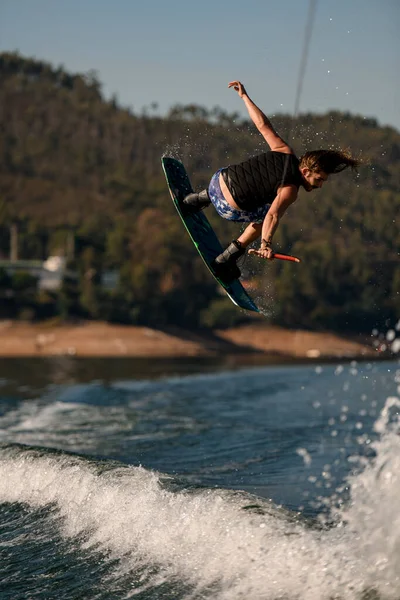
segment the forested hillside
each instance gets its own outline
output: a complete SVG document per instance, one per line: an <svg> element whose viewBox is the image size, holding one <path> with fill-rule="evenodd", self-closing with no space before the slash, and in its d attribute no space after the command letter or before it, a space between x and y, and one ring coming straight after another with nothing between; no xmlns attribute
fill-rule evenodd
<svg viewBox="0 0 400 600"><path fill-rule="evenodd" d="M169 198L159 159L167 153L183 160L195 188L202 189L217 168L265 149L265 142L250 123L217 107L210 111L195 105L174 107L165 118L152 116L152 106L141 115L104 99L96 75L69 74L62 69L14 54L0 54L0 258L9 257L11 224L18 224L20 258L39 259L70 250L70 267L79 272L79 279L65 282L60 294L30 294L24 289L7 303L3 297L1 316L18 316L28 304L37 318L57 314L153 325L228 325L247 317L222 297L186 235ZM288 326L363 331L400 317L400 244L399 221L400 199L400 133L390 127L381 127L374 119L336 112L320 115L305 114L293 120L286 115L270 115L280 134L289 136L297 153L324 147L346 147L365 161L358 174L345 173L333 177L322 190L309 194L301 190L299 199L284 217L277 236L277 249L301 256L301 265L262 262L249 256L243 268L255 295L271 321ZM211 207L206 212L224 244L239 233L238 226L219 219ZM121 278L117 289L107 293L99 284L102 271L117 268ZM0 275L0 292L14 284L4 271ZM256 99L268 114L268 99ZM75 240L74 253L68 241L73 235Z"/></svg>

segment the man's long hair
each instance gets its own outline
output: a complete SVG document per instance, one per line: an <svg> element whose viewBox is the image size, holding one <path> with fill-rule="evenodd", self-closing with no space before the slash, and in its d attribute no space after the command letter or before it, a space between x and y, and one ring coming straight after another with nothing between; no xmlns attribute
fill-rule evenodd
<svg viewBox="0 0 400 600"><path fill-rule="evenodd" d="M329 175L338 173L350 167L355 171L360 164L360 160L356 159L347 151L325 150L317 150L305 153L300 159L300 168L304 167L316 172L323 172Z"/></svg>

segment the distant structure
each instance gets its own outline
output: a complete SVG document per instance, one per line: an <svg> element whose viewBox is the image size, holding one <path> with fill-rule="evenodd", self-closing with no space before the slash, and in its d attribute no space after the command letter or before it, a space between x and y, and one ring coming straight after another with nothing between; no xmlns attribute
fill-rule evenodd
<svg viewBox="0 0 400 600"><path fill-rule="evenodd" d="M60 288L66 272L66 265L67 261L65 257L56 255L48 257L44 262L43 261L38 284L39 289L43 290L54 291Z"/></svg>
<svg viewBox="0 0 400 600"><path fill-rule="evenodd" d="M39 290L56 291L60 289L63 281L66 276L70 278L77 278L77 273L67 268L67 261L66 257L58 255L53 255L43 261L37 260L0 260L0 269L3 269L10 275L20 272L27 273L37 279L37 286ZM101 284L104 289L111 291L117 287L119 282L119 273L115 270L113 271L109 270L102 273Z"/></svg>
<svg viewBox="0 0 400 600"><path fill-rule="evenodd" d="M35 260L0 260L0 269L4 269L10 275L17 273L27 273L37 279L38 285L38 289L43 290L55 291L60 288L64 277L66 273L66 259L61 256L50 256L45 261Z"/></svg>

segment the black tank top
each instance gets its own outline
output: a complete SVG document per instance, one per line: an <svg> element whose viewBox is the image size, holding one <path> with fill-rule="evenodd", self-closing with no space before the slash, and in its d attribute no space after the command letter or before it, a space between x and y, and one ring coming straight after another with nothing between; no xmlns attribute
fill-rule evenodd
<svg viewBox="0 0 400 600"><path fill-rule="evenodd" d="M299 187L303 181L299 169L299 159L293 154L287 154L279 152L269 151L237 164L228 166L222 170L222 176L235 202L241 210L253 211L264 205L272 203L276 196L278 188L284 185L292 184Z"/></svg>

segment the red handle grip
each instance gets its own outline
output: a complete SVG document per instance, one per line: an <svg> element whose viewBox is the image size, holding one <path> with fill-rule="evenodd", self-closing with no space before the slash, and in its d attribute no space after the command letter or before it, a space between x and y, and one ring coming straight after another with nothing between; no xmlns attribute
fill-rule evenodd
<svg viewBox="0 0 400 600"><path fill-rule="evenodd" d="M299 263L302 261L298 258L290 255L275 253L274 252L273 257L276 259L284 260L294 262Z"/></svg>

